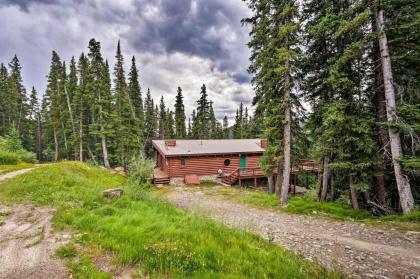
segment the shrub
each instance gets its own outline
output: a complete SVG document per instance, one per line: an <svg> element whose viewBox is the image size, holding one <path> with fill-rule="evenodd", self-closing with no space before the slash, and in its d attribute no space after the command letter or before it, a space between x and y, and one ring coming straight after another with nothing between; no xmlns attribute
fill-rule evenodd
<svg viewBox="0 0 420 279"><path fill-rule="evenodd" d="M129 181L132 186L141 186L142 188L150 186L151 182L153 178L154 171L154 167L155 163L151 160L138 158L134 158L130 163L128 167L128 173Z"/></svg>
<svg viewBox="0 0 420 279"><path fill-rule="evenodd" d="M22 162L28 163L32 163L32 164L37 162L36 155L35 153L23 150L20 151L16 153L19 157Z"/></svg>
<svg viewBox="0 0 420 279"><path fill-rule="evenodd" d="M18 154L8 151L4 150L0 150L0 165L14 165L19 163L20 161Z"/></svg>

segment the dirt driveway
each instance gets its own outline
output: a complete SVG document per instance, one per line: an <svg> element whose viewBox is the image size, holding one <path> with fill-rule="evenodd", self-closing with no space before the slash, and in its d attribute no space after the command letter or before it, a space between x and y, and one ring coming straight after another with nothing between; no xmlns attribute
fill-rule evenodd
<svg viewBox="0 0 420 279"><path fill-rule="evenodd" d="M54 253L55 249L63 245L69 241L70 236L64 233L53 233L51 220L53 212L53 208L44 207L36 208L30 205L18 205L8 206L0 203L0 279L44 279L69 278L69 274L65 266L64 262L54 257ZM0 176L0 181L11 178L29 171L30 169L23 169Z"/></svg>
<svg viewBox="0 0 420 279"><path fill-rule="evenodd" d="M337 268L354 278L420 278L420 232L407 232L403 233L396 230L383 230L373 226L352 222L336 221L319 218L290 214L254 208L212 195L207 195L201 191L193 190L187 187L167 187L169 191L166 196L169 201L186 210L195 212L223 222L228 225L255 233L284 247L302 254L309 260L315 260L328 267Z"/></svg>

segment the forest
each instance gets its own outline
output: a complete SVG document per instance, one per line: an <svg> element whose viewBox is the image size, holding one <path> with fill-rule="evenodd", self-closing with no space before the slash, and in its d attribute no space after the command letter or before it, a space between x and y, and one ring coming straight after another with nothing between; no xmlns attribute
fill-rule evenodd
<svg viewBox="0 0 420 279"><path fill-rule="evenodd" d="M420 79L420 18L411 16L413 11L420 12L420 4L413 0L391 1L305 1L301 6L297 1L252 0L247 3L253 14L241 22L250 29L249 48L251 52L249 71L255 91L252 110L242 104L238 106L233 126L229 125L228 116L217 120L213 104L204 84L198 89L200 96L191 115L186 115L183 100L184 93L181 87L173 87L173 93L162 92L160 100L154 100L149 89L140 84L135 57L131 58L127 74L121 44L118 40L113 70L101 52L101 43L93 38L88 42L87 51L68 61L61 59L57 51L52 51L46 89L41 98L35 88L27 89L23 84L21 63L16 54L11 60L0 64L0 135L6 143L9 138L20 138L24 149L30 152L41 162L68 160L86 161L108 167L127 166L133 158L152 158L151 139L219 139L264 137L269 141L261 165L269 178L269 193L280 195L282 205L286 205L291 169L301 159L317 159L321 167L319 179L314 183L318 190L318 201L349 199L353 208L363 207L367 199L405 213L418 209L420 202ZM165 103L164 94L176 94L176 104ZM276 185L272 184L273 171L278 167ZM0 150L0 156L6 156L7 150Z"/></svg>

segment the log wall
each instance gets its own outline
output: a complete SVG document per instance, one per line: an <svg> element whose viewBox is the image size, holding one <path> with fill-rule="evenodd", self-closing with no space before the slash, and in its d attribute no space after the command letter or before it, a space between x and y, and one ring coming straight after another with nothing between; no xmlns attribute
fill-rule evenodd
<svg viewBox="0 0 420 279"><path fill-rule="evenodd" d="M173 157L167 158L169 166L168 173L169 177L179 177L184 176L189 174L204 175L216 175L219 169L220 169L226 174L230 173L240 167L240 157L238 153L234 155L216 156L202 156L180 157ZM245 156L247 156L247 168L254 168L259 167L258 163L262 155L258 154L253 155L249 154ZM231 160L229 166L225 166L223 162L227 159ZM181 159L185 159L185 166L181 166Z"/></svg>

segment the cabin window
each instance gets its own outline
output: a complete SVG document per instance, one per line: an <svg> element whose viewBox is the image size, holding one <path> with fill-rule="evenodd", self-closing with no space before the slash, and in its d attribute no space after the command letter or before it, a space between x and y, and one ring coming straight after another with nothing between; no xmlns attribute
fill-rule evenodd
<svg viewBox="0 0 420 279"><path fill-rule="evenodd" d="M230 159L225 159L224 161L224 165L227 166L229 166L231 162L230 163Z"/></svg>
<svg viewBox="0 0 420 279"><path fill-rule="evenodd" d="M186 166L186 159L185 158L181 158L180 161L180 167L183 168Z"/></svg>

